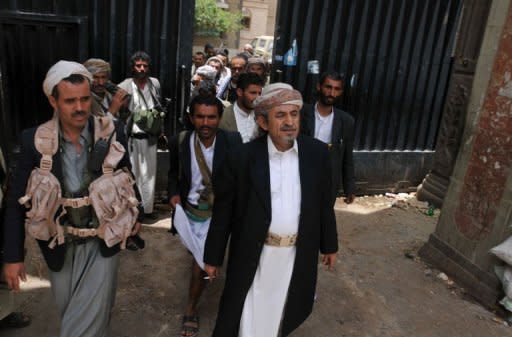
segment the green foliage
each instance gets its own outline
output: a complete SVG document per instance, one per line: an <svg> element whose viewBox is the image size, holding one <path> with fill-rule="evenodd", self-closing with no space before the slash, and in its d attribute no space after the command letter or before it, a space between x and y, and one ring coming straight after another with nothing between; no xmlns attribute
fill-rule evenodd
<svg viewBox="0 0 512 337"><path fill-rule="evenodd" d="M241 22L242 18L241 12L230 12L222 9L217 6L216 0L196 0L195 13L195 22L194 27L195 31L198 35L211 36L218 36L223 33L238 31L242 28Z"/></svg>

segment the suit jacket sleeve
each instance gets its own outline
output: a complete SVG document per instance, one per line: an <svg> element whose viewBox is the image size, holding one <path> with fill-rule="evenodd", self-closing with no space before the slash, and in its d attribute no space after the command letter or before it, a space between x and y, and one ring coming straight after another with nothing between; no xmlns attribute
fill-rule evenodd
<svg viewBox="0 0 512 337"><path fill-rule="evenodd" d="M25 193L29 177L32 171L38 164L33 140L36 129L24 130L21 137L21 151L11 187L7 195L7 201L4 222L4 257L3 262L10 263L23 262L24 258L24 248L25 232L24 223L26 208L18 203L18 199L24 195Z"/></svg>
<svg viewBox="0 0 512 337"><path fill-rule="evenodd" d="M343 132L345 136L344 139L345 142L343 158L344 161L342 167L343 167L342 171L343 189L346 196L353 194L355 191L355 178L353 157L354 135L354 130L355 126L354 120L350 115L345 118L344 116L343 127ZM338 186L338 190L340 190L341 186Z"/></svg>
<svg viewBox="0 0 512 337"><path fill-rule="evenodd" d="M336 222L331 195L331 165L328 151L326 147L322 147L321 162L323 165L322 173L323 171L321 184L323 185L321 217L321 235L320 250L322 254L330 254L338 251L338 244Z"/></svg>
<svg viewBox="0 0 512 337"><path fill-rule="evenodd" d="M240 133L236 131L235 132L231 132L231 135L229 136L230 140L229 139L230 145L230 152L231 152L239 146L243 144L243 141Z"/></svg>
<svg viewBox="0 0 512 337"><path fill-rule="evenodd" d="M314 129L312 133L311 131L311 127L312 127L309 122L310 118L311 109L312 109L311 105L307 104L306 104L302 107L301 112L301 118L300 133L303 135L314 137Z"/></svg>
<svg viewBox="0 0 512 337"><path fill-rule="evenodd" d="M168 193L168 197L170 198L176 195L180 195L179 180L178 182L179 176L179 145L178 134L170 139L169 144L169 157L170 163L168 174L168 187L167 189Z"/></svg>
<svg viewBox="0 0 512 337"><path fill-rule="evenodd" d="M232 212L234 205L236 190L236 181L234 167L237 157L236 152L230 152L221 167L214 187L215 200L213 208L213 214L205 244L204 259L204 263L214 266L222 266L226 247L232 228L232 220L233 216Z"/></svg>

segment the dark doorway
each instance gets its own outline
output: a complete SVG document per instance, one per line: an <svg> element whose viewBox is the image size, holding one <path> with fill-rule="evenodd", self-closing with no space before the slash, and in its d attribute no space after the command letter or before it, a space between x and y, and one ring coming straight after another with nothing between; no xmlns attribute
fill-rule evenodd
<svg viewBox="0 0 512 337"><path fill-rule="evenodd" d="M13 144L22 129L33 126L51 118L52 112L47 100L41 89L44 78L46 72L56 59L77 60L87 54L85 41L87 40L86 19L77 17L52 17L35 15L13 14L0 13L0 52L2 79L4 98L3 106L6 112L2 120L5 141L9 144Z"/></svg>

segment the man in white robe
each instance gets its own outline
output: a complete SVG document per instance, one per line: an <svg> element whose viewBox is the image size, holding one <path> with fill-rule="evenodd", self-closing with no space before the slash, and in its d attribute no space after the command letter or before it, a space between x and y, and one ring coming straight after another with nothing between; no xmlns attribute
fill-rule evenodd
<svg viewBox="0 0 512 337"><path fill-rule="evenodd" d="M160 84L158 79L149 76L151 61L149 55L141 50L133 54L130 60L133 78L127 78L118 85L131 96L128 108L131 113L127 123L127 134L129 137L129 150L132 169L136 179L136 183L140 191L145 216L150 219L155 219L156 215L153 212L156 177L157 161L157 139L159 135L152 135L141 129L137 124L133 122L133 113L138 110L149 110L155 108L161 109L161 103Z"/></svg>
<svg viewBox="0 0 512 337"><path fill-rule="evenodd" d="M209 226L214 198L213 190L216 180L218 169L230 149L242 144L241 136L236 132L229 132L217 129L223 112L223 104L213 93L200 93L193 98L190 104L190 120L195 130L191 132L184 131L176 137L172 138L169 145L170 155L170 164L168 193L170 197L170 206L176 210L173 220L174 229L179 233L181 240L194 257L192 263L187 306L183 318L181 336L195 336L199 330L198 302L206 283L202 258L207 231Z"/></svg>
<svg viewBox="0 0 512 337"><path fill-rule="evenodd" d="M323 263L332 269L338 248L335 218L330 199L330 168L327 145L309 137L298 137L302 99L300 93L285 83L275 83L264 88L261 96L255 102L256 121L265 135L245 144L233 153L229 154L219 175L215 191L216 198L204 253L205 270L211 279L215 279L224 256L225 247L231 235L226 282L219 309L213 337L269 337L286 336L303 322L311 312L316 283L318 252L324 253Z"/></svg>

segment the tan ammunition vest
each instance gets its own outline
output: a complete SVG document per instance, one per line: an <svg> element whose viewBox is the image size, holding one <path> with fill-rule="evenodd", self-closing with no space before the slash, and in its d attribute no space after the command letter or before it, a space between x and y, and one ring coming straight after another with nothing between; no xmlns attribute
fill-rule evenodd
<svg viewBox="0 0 512 337"><path fill-rule="evenodd" d="M38 240L51 241L48 247L52 248L57 244L63 244L65 240L65 232L82 237L98 236L103 239L109 248L121 242L121 248L125 248L126 241L138 216L138 201L135 195L133 178L130 172L121 169L114 171L117 165L123 157L126 151L122 145L115 140L115 127L111 117L94 117L94 143L101 138L107 140L113 134L107 156L103 162L102 168L103 174L89 185L89 195L81 198L63 198L60 182L51 172L53 164L53 157L59 148L59 122L57 116L38 127L34 139L36 149L42 156L39 167L34 168L29 178L25 196L21 197L18 201L29 209L26 215L25 226L28 234ZM61 226L60 219L66 212L65 207L77 208L92 205L99 223L99 228L77 228L70 226Z"/></svg>

